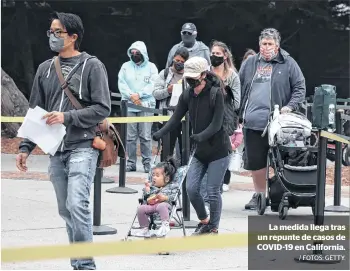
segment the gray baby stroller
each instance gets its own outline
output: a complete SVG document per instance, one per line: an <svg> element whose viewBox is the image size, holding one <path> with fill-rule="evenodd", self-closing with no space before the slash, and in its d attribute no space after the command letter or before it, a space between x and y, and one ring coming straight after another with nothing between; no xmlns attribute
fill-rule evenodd
<svg viewBox="0 0 350 271"><path fill-rule="evenodd" d="M305 116L299 113L286 113L278 116L275 120L271 119L268 129L269 144L270 148L268 152L267 163L267 176L266 174L267 193L258 193L257 202L257 211L259 215L263 215L267 206L271 206L271 212L279 212L279 219L286 219L289 207L295 209L301 206L311 207L313 214L315 209L316 186L317 178L317 156L316 137L312 130L312 126ZM270 177L269 167L271 167L275 175Z"/></svg>
<svg viewBox="0 0 350 271"><path fill-rule="evenodd" d="M170 223L170 229L182 229L184 237L186 235L186 231L183 218L181 198L181 191L182 185L187 173L190 164L194 154L194 150L189 159L188 165L184 166L178 168L173 182L175 182L178 184L178 188L175 199L171 203L171 210L169 211ZM161 223L159 214L151 214L149 217L149 225L148 229L151 231L159 230ZM133 234L132 230L138 230L141 228L138 226L134 226L135 221L137 217L137 210L126 237L124 238L125 242L130 237L141 237ZM153 167L155 166L157 158L160 152L160 143L159 141L157 152L153 162ZM144 198L138 198L139 205L147 204ZM148 179L151 184L152 181L152 172L151 170ZM149 238L156 237L158 235L153 234Z"/></svg>

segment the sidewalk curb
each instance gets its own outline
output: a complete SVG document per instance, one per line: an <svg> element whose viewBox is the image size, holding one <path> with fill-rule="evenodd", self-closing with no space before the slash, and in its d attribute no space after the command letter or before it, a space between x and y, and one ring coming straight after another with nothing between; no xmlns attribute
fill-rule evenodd
<svg viewBox="0 0 350 271"><path fill-rule="evenodd" d="M24 173L13 171L1 171L1 179L23 180L36 181L49 181L48 174L43 172L30 172ZM255 192L253 182L251 177L239 176L240 175L231 174L233 175L231 179L230 186L230 190L247 191ZM135 184L143 184L146 177L136 176L127 176L126 180L126 184L134 185ZM345 198L350 198L350 186L342 186L341 196ZM326 196L333 196L334 190L334 185L326 185ZM119 176L117 175L112 176L107 175L103 177L114 180L116 186L118 184Z"/></svg>

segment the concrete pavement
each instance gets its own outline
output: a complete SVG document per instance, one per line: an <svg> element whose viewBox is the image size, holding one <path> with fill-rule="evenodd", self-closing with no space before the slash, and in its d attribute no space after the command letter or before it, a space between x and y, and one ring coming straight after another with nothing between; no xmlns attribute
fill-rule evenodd
<svg viewBox="0 0 350 271"><path fill-rule="evenodd" d="M67 238L64 223L58 215L56 200L51 183L46 181L3 179L1 185L2 209L1 208L2 247L35 246L57 244L67 244ZM159 270L174 269L248 269L248 248L231 248L224 249L174 253L168 256L151 255L103 257L96 258L98 269L108 270L117 269L155 269ZM127 232L136 210L139 194L128 195L103 193L102 198L102 224L111 226L118 230L117 235L101 236L94 236L94 242L113 241L121 240ZM243 206L251 198L251 192L232 190L223 194L223 211L219 233L247 232L248 226L248 215L256 215L256 211L243 211ZM70 269L68 258L67 260L50 260L38 262L8 263L2 264L2 269L15 270L53 270ZM293 215L311 215L311 208L299 208L289 212L289 218L293 220ZM169 236L182 236L181 230L172 230ZM129 186L141 192L142 185L129 185ZM103 190L110 188L115 184L103 184ZM327 198L326 205L332 204L332 198ZM270 213L268 209L266 215L276 216L276 213ZM344 204L348 206L349 199L343 199ZM191 218L196 218L192 209ZM190 234L193 230L188 229L186 233ZM289 263L293 265L293 257Z"/></svg>
<svg viewBox="0 0 350 271"><path fill-rule="evenodd" d="M51 183L47 181L12 179L1 179L1 230L2 248L9 247L36 246L68 243L65 227L62 219L58 216L56 199ZM150 255L135 255L107 257L96 257L97 268L104 270L127 269L133 270L142 269L164 270L171 269L225 269L248 269L248 247L238 248L222 249L172 253L168 256ZM102 224L116 228L119 232L115 235L103 236L94 236L94 242L113 241L119 241L125 236L130 226L138 204L137 200L141 193L142 185L127 181L127 186L136 189L140 193L127 195L104 193L106 189L117 186L114 184L102 184ZM244 204L251 199L252 180L248 177L233 175L231 181L231 190L223 195L223 210L219 233L248 232L248 215L256 215L256 212L243 210ZM70 269L69 259L51 260L37 262L3 263L1 269L14 270L55 270ZM48 156L32 156L28 159L28 165L30 172L47 172ZM15 167L15 155L1 154L1 170L6 172L17 171ZM290 210L287 218L292 220L294 215L311 215L311 208L302 207L295 210ZM147 178L147 174L143 172L142 163L138 161L138 172L127 173L127 177ZM117 165L106 169L104 176L119 176L119 167ZM182 230L172 230L168 236L182 236ZM326 206L333 204L333 196L326 197ZM349 197L342 197L342 204L349 207ZM196 221L196 215L191 207L191 219ZM268 207L265 215L277 216L277 213L271 213ZM292 256L290 262L286 262L286 267L295 264ZM299 270L310 266L298 264ZM191 234L194 229L188 229L186 233ZM349 186L342 189L349 190ZM93 194L91 194L91 203L93 198Z"/></svg>

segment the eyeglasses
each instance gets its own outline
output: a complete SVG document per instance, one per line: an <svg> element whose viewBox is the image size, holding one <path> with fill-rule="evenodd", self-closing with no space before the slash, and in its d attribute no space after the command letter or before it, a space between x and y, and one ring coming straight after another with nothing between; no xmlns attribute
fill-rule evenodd
<svg viewBox="0 0 350 271"><path fill-rule="evenodd" d="M52 30L47 30L47 37L51 37L50 36L52 33L56 38L60 38L63 33L69 33L61 30L51 31Z"/></svg>
<svg viewBox="0 0 350 271"><path fill-rule="evenodd" d="M184 35L190 35L191 37L192 33L187 31L182 31L181 34Z"/></svg>

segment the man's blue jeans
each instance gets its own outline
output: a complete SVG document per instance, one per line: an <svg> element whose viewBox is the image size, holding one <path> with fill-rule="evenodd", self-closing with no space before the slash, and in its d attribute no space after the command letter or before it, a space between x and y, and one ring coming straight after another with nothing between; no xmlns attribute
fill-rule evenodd
<svg viewBox="0 0 350 271"><path fill-rule="evenodd" d="M143 165L146 166L150 165L152 157L152 139L151 137L152 123L143 122L145 123L129 123L127 126L127 152L128 154L127 167L134 168L136 169L137 153L137 139L140 138L140 147ZM128 112L128 116L131 117L146 116L150 116L150 113L140 112Z"/></svg>
<svg viewBox="0 0 350 271"><path fill-rule="evenodd" d="M222 206L222 200L220 191L222 186L224 176L229 164L229 156L216 160L208 164L203 163L194 157L190 166L187 174L186 185L188 195L192 205L196 212L199 220L204 220L207 216L204 199L200 192L204 175L207 173L207 181L206 186L207 196L210 206L210 220L209 224L214 227L218 228L221 216Z"/></svg>
<svg viewBox="0 0 350 271"><path fill-rule="evenodd" d="M58 211L60 216L65 220L69 241L70 243L83 242L92 242L93 237L92 224L92 215L89 208L90 200L90 192L92 183L94 179L99 151L92 148L79 148L74 150L61 153L57 152L55 156L50 156L49 175L55 191L58 205ZM90 258L86 259L71 259L71 264L74 269L81 269L92 270L96 269L94 259Z"/></svg>

